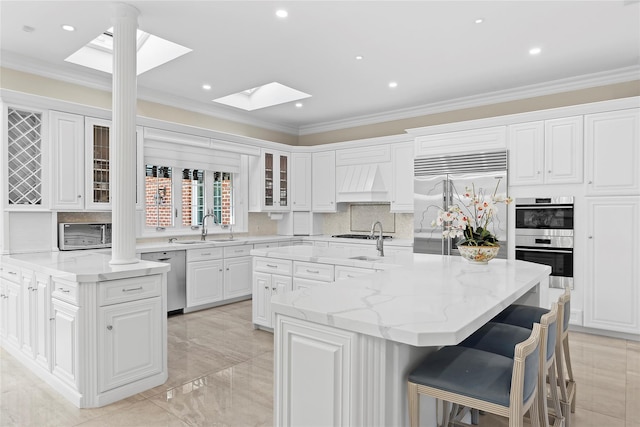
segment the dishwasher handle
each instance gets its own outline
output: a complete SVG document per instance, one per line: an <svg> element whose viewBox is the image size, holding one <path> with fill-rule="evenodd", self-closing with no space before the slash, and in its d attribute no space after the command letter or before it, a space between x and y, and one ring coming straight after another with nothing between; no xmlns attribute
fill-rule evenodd
<svg viewBox="0 0 640 427"><path fill-rule="evenodd" d="M162 262L169 261L172 259L170 258L160 258L155 261Z"/></svg>

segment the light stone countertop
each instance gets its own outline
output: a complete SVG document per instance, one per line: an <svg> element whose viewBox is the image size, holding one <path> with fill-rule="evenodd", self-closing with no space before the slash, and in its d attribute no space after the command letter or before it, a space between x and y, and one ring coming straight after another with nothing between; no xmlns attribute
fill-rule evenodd
<svg viewBox="0 0 640 427"><path fill-rule="evenodd" d="M415 346L431 346L456 345L508 306L526 294L540 282L545 286L551 270L549 266L514 260L493 259L488 265L474 265L459 257L419 254L398 254L394 259L372 262L371 266L386 266L385 270L372 274L273 296L271 301L273 312L312 322ZM343 254L320 251L315 248L285 248L269 250L253 250L251 254L303 261L331 263Z"/></svg>
<svg viewBox="0 0 640 427"><path fill-rule="evenodd" d="M0 258L0 264L6 263L67 280L77 282L91 282L111 280L123 278L144 276L169 272L170 264L146 261L141 261L135 264L113 265L108 263L112 260L110 255L88 251L62 251L60 252L40 252L23 254L5 255Z"/></svg>

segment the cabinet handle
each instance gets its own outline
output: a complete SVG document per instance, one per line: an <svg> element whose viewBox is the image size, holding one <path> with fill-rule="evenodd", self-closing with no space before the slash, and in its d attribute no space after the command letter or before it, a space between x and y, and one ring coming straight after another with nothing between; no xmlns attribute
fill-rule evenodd
<svg viewBox="0 0 640 427"><path fill-rule="evenodd" d="M277 288L275 287L274 287L271 289L275 292L277 292Z"/></svg>
<svg viewBox="0 0 640 427"><path fill-rule="evenodd" d="M320 273L319 270L313 270L307 269L305 270L309 273L315 274L319 274Z"/></svg>
<svg viewBox="0 0 640 427"><path fill-rule="evenodd" d="M143 290L143 288L142 286L138 286L140 287L126 289L124 288L123 287L122 292L128 292L132 291Z"/></svg>
<svg viewBox="0 0 640 427"><path fill-rule="evenodd" d="M33 287L29 286L28 289L30 291L34 290L33 289Z"/></svg>
<svg viewBox="0 0 640 427"><path fill-rule="evenodd" d="M347 278L353 278L357 276L350 275L352 274L347 274Z"/></svg>
<svg viewBox="0 0 640 427"><path fill-rule="evenodd" d="M588 239L593 239L593 236L588 236Z"/></svg>
<svg viewBox="0 0 640 427"><path fill-rule="evenodd" d="M211 255L210 251L209 253L201 253L201 256L210 256Z"/></svg>
<svg viewBox="0 0 640 427"><path fill-rule="evenodd" d="M588 180L588 184L592 184L592 183L591 179L589 182Z"/></svg>
<svg viewBox="0 0 640 427"><path fill-rule="evenodd" d="M53 317L48 319L51 321L54 321L56 319Z"/></svg>
<svg viewBox="0 0 640 427"><path fill-rule="evenodd" d="M274 268L278 268L278 266L276 265L270 264L266 264L267 267Z"/></svg>
<svg viewBox="0 0 640 427"><path fill-rule="evenodd" d="M245 251L241 249L233 251L236 253L241 253Z"/></svg>
<svg viewBox="0 0 640 427"><path fill-rule="evenodd" d="M226 271L229 271L231 269L228 267L227 266Z"/></svg>
<svg viewBox="0 0 640 427"><path fill-rule="evenodd" d="M221 268L220 267L219 272L223 272L223 269Z"/></svg>
<svg viewBox="0 0 640 427"><path fill-rule="evenodd" d="M110 331L114 328L113 327L112 325L107 325L106 329Z"/></svg>
<svg viewBox="0 0 640 427"><path fill-rule="evenodd" d="M17 275L17 273L13 271L12 271L7 272L11 275Z"/></svg>
<svg viewBox="0 0 640 427"><path fill-rule="evenodd" d="M269 286L267 285L265 285L265 290L269 290Z"/></svg>
<svg viewBox="0 0 640 427"><path fill-rule="evenodd" d="M62 288L58 288L58 290L64 293L69 293L70 291L70 290Z"/></svg>

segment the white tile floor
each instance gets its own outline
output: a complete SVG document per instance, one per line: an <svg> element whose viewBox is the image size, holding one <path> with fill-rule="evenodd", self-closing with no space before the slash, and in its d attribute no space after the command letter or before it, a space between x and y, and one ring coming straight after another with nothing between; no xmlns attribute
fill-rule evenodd
<svg viewBox="0 0 640 427"><path fill-rule="evenodd" d="M251 323L251 301L169 318L169 379L164 385L108 406L96 409L77 409L18 363L4 351L0 349L0 426L53 426L57 427L74 426L213 426L218 427L271 426L273 421L273 346L271 333L253 330ZM636 342L571 332L570 341L574 369L577 381L577 408L572 427L640 427L640 343ZM481 417L481 427L507 426L500 420L487 415Z"/></svg>

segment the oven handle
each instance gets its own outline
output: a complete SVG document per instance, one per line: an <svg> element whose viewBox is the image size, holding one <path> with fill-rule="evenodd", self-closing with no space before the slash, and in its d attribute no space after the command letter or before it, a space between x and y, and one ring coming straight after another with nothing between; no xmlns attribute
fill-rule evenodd
<svg viewBox="0 0 640 427"><path fill-rule="evenodd" d="M570 204L545 204L543 205L516 205L515 207L516 211L520 209L555 209L562 208L574 210L574 205Z"/></svg>
<svg viewBox="0 0 640 427"><path fill-rule="evenodd" d="M523 247L516 247L516 251L524 251L537 252L558 253L564 253L569 254L573 253L573 249L556 249L558 248L550 249L542 249Z"/></svg>

